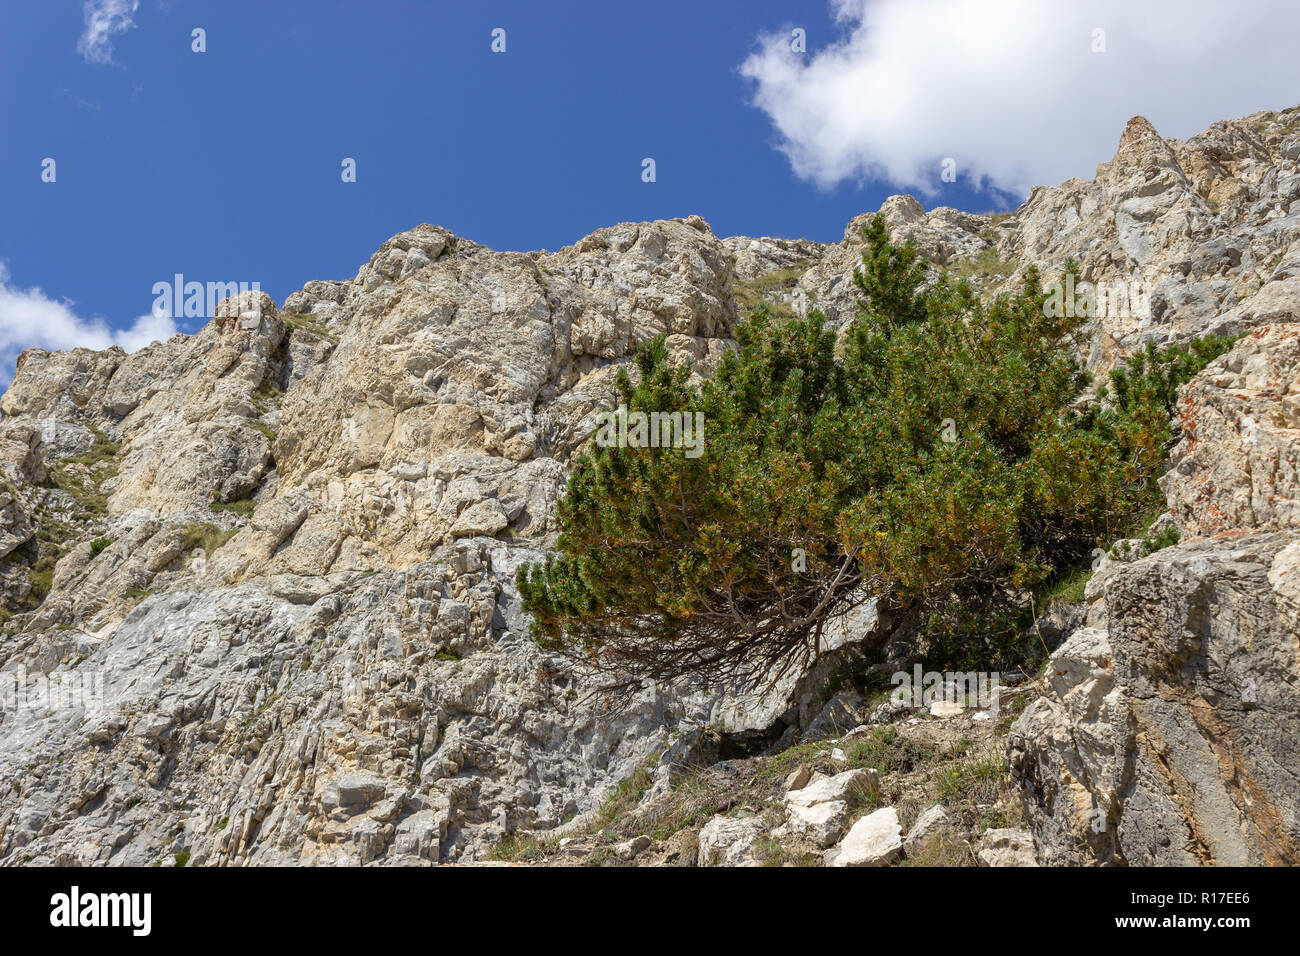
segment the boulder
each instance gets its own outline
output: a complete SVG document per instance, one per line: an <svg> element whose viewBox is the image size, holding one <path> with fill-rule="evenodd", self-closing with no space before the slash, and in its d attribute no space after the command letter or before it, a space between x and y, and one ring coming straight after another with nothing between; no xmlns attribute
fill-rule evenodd
<svg viewBox="0 0 1300 956"><path fill-rule="evenodd" d="M1034 867L1038 866L1032 834L1028 830L1017 828L988 829L977 843L976 856L982 865L992 867Z"/></svg>
<svg viewBox="0 0 1300 956"><path fill-rule="evenodd" d="M863 817L855 823L838 846L828 851L826 855L826 865L833 867L863 867L888 865L898 857L903 847L901 829L895 808L885 807Z"/></svg>
<svg viewBox="0 0 1300 956"><path fill-rule="evenodd" d="M795 836L823 849L837 842L844 834L848 816L848 804L841 800L831 800L807 806L789 805L787 822L773 833L776 837Z"/></svg>
<svg viewBox="0 0 1300 956"><path fill-rule="evenodd" d="M1300 766L1300 533L1262 532L1178 544L1131 563L1103 566L1089 583L1090 625L1075 632L1049 659L1045 695L1032 703L1012 726L1006 748L1044 862L1052 865L1093 862L1138 865L1244 865L1293 864L1300 860L1300 810L1295 801L1294 767Z"/></svg>
<svg viewBox="0 0 1300 956"><path fill-rule="evenodd" d="M879 789L879 775L874 769L854 769L830 776L821 776L800 789L788 791L785 798L788 805L793 806L807 807L831 801L851 801Z"/></svg>
<svg viewBox="0 0 1300 956"><path fill-rule="evenodd" d="M805 765L801 765L787 775L784 784L784 789L787 791L799 790L805 787L811 780L811 770Z"/></svg>
<svg viewBox="0 0 1300 956"><path fill-rule="evenodd" d="M645 835L639 835L626 841L616 844L613 849L615 856L624 861L630 861L651 845L652 841L650 837Z"/></svg>
<svg viewBox="0 0 1300 956"><path fill-rule="evenodd" d="M698 866L755 866L762 865L753 857L753 850L758 840L768 829L762 820L756 817L729 817L718 815L711 818L700 831L698 842Z"/></svg>
<svg viewBox="0 0 1300 956"><path fill-rule="evenodd" d="M833 736L839 737L863 722L860 712L865 703L864 697L852 691L841 691L833 696L822 708L805 731L803 737L805 743Z"/></svg>
<svg viewBox="0 0 1300 956"><path fill-rule="evenodd" d="M927 860L936 856L956 840L951 816L943 806L935 805L922 812L914 823L903 841L903 849L906 856L911 859Z"/></svg>

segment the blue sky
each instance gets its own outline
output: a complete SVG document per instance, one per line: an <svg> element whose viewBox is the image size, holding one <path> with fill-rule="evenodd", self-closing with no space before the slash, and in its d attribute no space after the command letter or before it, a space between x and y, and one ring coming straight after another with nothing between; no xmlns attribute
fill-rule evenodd
<svg viewBox="0 0 1300 956"><path fill-rule="evenodd" d="M717 233L840 239L846 220L899 191L973 211L1012 208L1031 183L1085 174L1111 153L1126 117L1143 111L1168 135L1188 136L1221 116L1290 105L1300 98L1294 72L1260 71L1261 43L1291 43L1295 33L1272 20L1238 36L1209 21L1191 32L1192 66L1135 82L1165 54L1189 60L1186 35L1149 34L1116 3L1092 3L1085 15L1025 14L1016 0L988 0L979 21L964 22L950 0L903 4L895 0L708 0L496 2L169 0L4 0L0 20L0 380L23 344L138 344L158 328L146 322L134 337L121 334L150 311L153 285L178 273L200 281L256 281L278 301L310 279L349 277L387 237L426 220L498 249L556 249L614 222L702 214ZM1207 73L1194 56L1225 55L1212 44L1237 44L1255 78L1215 83L1216 95L1166 87ZM1057 79L1044 81L1033 60L1042 44L1062 46ZM1015 22L1039 38L1028 55L1002 49ZM1088 49L1092 22L1112 23L1106 58ZM938 164L945 155L959 158L957 182L941 182ZM806 30L806 53L789 50L793 27ZM357 160L357 182L340 181L343 158ZM491 30L506 30L506 53L493 54ZM191 51L193 28L206 30L206 53ZM656 161L656 183L641 181L644 157ZM55 159L56 182L42 182L42 160ZM203 320L181 319L179 330L194 331ZM1080 102L1071 85L1094 93Z"/></svg>
<svg viewBox="0 0 1300 956"><path fill-rule="evenodd" d="M257 281L278 301L310 279L349 277L386 238L426 220L497 249L557 249L614 222L702 214L719 234L774 234L838 240L849 217L877 205L891 189L845 184L829 191L794 178L764 113L746 104L747 81L737 71L761 31L789 20L790 5L775 2L521 3L176 2L168 11L142 0L132 28L112 38L114 65L88 64L75 47L83 28L81 4L51 0L5 0L0 45L0 113L7 133L0 157L0 259L8 263L10 283L73 300L80 316L102 315L117 327L150 310L153 284L178 272L199 280ZM830 34L827 6L807 4L806 28L813 37ZM191 52L191 28L207 31L207 53ZM342 158L356 158L357 182L341 182ZM491 30L506 29L506 53L491 53ZM55 158L57 182L41 183L40 162ZM656 183L640 180L645 156L656 160Z"/></svg>

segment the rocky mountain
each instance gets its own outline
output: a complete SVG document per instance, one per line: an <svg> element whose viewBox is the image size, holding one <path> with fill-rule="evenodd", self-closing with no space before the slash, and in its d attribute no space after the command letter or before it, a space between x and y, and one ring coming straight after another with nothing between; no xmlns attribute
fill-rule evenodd
<svg viewBox="0 0 1300 956"><path fill-rule="evenodd" d="M641 800L659 800L678 783L683 754L720 761L755 745L791 744L822 720L829 661L760 696L744 688L650 687L629 707L612 711L572 666L534 646L513 583L514 570L554 544L554 508L573 460L614 398L613 379L642 342L664 333L671 353L707 376L728 347L734 324L760 299L797 313L816 306L837 326L850 320L863 216L849 222L842 243L716 236L701 217L606 227L555 253L496 252L427 224L389 239L350 280L310 282L279 305L258 292L226 300L203 330L134 352L25 350L0 408L0 618L0 835L0 862L46 864L428 863L484 859L507 835L579 833L639 776ZM1165 344L1210 332L1249 333L1183 390L1182 436L1163 484L1182 542L1147 556L1104 561L1024 713L992 745L1017 786L1027 830L993 831L980 860L1149 863L1295 862L1300 841L1300 510L1296 509L1300 439L1300 108L1221 122L1183 143L1135 117L1094 179L1036 188L1015 213L981 216L894 196L880 210L895 238L912 237L931 263L994 295L1034 264L1049 277L1073 257L1087 282L1123 292L1125 307L1096 310L1083 351L1088 367L1103 373L1149 339ZM829 862L858 860L899 822L865 814L827 847L815 821L857 777L804 800L781 827L724 817L696 829L700 860L744 862L734 844L815 835ZM846 651L877 623L871 611L844 623L836 640Z"/></svg>

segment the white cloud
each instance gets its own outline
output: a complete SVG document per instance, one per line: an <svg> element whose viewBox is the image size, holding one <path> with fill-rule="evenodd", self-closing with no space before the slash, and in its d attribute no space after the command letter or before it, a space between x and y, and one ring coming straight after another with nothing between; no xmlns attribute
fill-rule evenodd
<svg viewBox="0 0 1300 956"><path fill-rule="evenodd" d="M90 63L101 65L112 64L112 35L124 32L134 26L133 16L138 7L138 0L83 0L83 15L85 28L77 43L77 51Z"/></svg>
<svg viewBox="0 0 1300 956"><path fill-rule="evenodd" d="M1285 0L1231 4L1210 0L1091 0L1067 4L1034 0L833 0L839 37L807 36L808 52L800 56L790 50L790 28L759 37L759 48L740 68L754 83L753 103L770 116L796 175L826 188L842 181L878 179L931 196L941 185L941 160L955 158L960 182L1003 188L1022 197L1034 183L1054 184L1073 175L1091 178L1097 162L1112 156L1124 124L1132 115L1145 115L1165 136L1187 137L1219 119L1300 103L1300 59L1293 48L1300 31L1300 4ZM1105 52L1093 53L1094 29L1105 30Z"/></svg>
<svg viewBox="0 0 1300 956"><path fill-rule="evenodd" d="M114 342L128 352L134 352L155 342L165 341L180 331L173 320L167 316L161 316L150 313L138 317L130 328L113 332Z"/></svg>
<svg viewBox="0 0 1300 956"><path fill-rule="evenodd" d="M142 315L127 329L113 329L102 318L83 319L72 310L70 302L51 299L38 288L21 289L11 285L9 268L0 260L0 384L7 384L13 373L17 356L24 348L67 349L79 347L104 349L116 344L128 351L135 351L155 341L163 341L179 331L172 319L148 314Z"/></svg>

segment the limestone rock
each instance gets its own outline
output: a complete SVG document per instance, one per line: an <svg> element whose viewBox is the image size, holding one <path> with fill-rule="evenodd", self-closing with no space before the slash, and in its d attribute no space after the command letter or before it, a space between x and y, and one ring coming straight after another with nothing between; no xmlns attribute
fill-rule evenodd
<svg viewBox="0 0 1300 956"><path fill-rule="evenodd" d="M930 716L941 718L947 718L957 716L963 713L965 709L962 703L948 700L936 700L931 702L929 709Z"/></svg>
<svg viewBox="0 0 1300 956"><path fill-rule="evenodd" d="M1220 539L1189 541L1110 569L1100 583L1089 582L1090 625L1075 632L1050 658L1047 694L1030 705L1012 727L1007 750L1045 863L1097 862L1136 865L1295 864L1300 853L1300 810L1296 807L1291 770L1300 762L1300 653L1300 536L1292 532L1260 532Z"/></svg>
<svg viewBox="0 0 1300 956"><path fill-rule="evenodd" d="M980 839L975 853L982 865L992 867L1038 867L1032 834L1027 830L1015 828L988 829Z"/></svg>
<svg viewBox="0 0 1300 956"><path fill-rule="evenodd" d="M1172 452L1172 468L1160 479L1176 523L1187 533L1207 536L1234 529L1300 528L1300 321L1260 329L1246 336L1230 352L1216 360L1182 390L1179 403L1182 439ZM1300 319L1300 298L1291 301Z"/></svg>
<svg viewBox="0 0 1300 956"><path fill-rule="evenodd" d="M12 482L38 484L45 481L47 475L45 464L47 457L61 457L52 453L52 447L46 440L45 432L37 425L27 425L19 423L6 423L0 427L0 471ZM54 433L55 428L47 428L49 432Z"/></svg>
<svg viewBox="0 0 1300 956"><path fill-rule="evenodd" d="M32 538L36 531L36 525L33 520L28 503L16 490L0 488L0 558L5 557Z"/></svg>
<svg viewBox="0 0 1300 956"><path fill-rule="evenodd" d="M849 801L879 788L879 775L874 769L853 769L832 776L817 778L802 788L787 792L785 798L787 804L791 806L808 807L830 801Z"/></svg>
<svg viewBox="0 0 1300 956"><path fill-rule="evenodd" d="M811 741L830 736L840 736L862 723L860 711L865 704L864 698L855 692L839 692L831 698L817 715L804 733L804 741Z"/></svg>
<svg viewBox="0 0 1300 956"><path fill-rule="evenodd" d="M786 791L800 790L808 784L811 778L811 772L806 765L800 765L787 776L784 783L784 787Z"/></svg>
<svg viewBox="0 0 1300 956"><path fill-rule="evenodd" d="M780 837L791 835L799 837L819 848L826 848L837 842L844 834L848 816L848 804L842 800L829 800L806 806L795 804L789 805L787 821L773 835Z"/></svg>
<svg viewBox="0 0 1300 956"><path fill-rule="evenodd" d="M852 699L825 710L821 688L888 624L870 599L831 628L820 660L771 689L652 688L615 716L585 698L588 675L534 645L513 579L520 564L543 559L555 543L555 502L639 344L663 334L672 359L707 377L728 350L745 302L760 294L799 314L816 306L839 328L854 317L863 214L848 224L841 242L716 236L701 217L610 226L556 252L497 252L427 223L390 238L348 279L309 282L279 306L259 292L227 298L202 329L134 352L24 350L0 407L0 597L8 618L0 649L0 676L23 672L84 693L77 705L0 716L0 863L151 864L186 848L195 864L429 863L480 859L503 834L553 828L595 810L611 790L675 741L691 741L657 771L655 787L724 757L711 724L768 742L843 731L865 716ZM1191 540L1136 562L1107 562L1089 585L1087 619L1062 628L1046 695L1022 715L1013 749L1043 858L1155 862L1294 861L1295 671L1295 313L1300 286L1300 166L1295 109L1226 120L1183 142L1135 117L1094 179L1036 188L1015 213L987 217L892 196L880 210L895 238L911 237L937 270L967 274L985 295L1010 287L1031 263L1049 278L1072 256L1092 283L1141 281L1150 309L1097 315L1086 326L1085 365L1101 374L1145 342L1170 343L1208 332L1251 332L1183 392L1183 432L1165 488L1178 525ZM842 773L793 790L792 813L851 798ZM756 842L762 823L731 820L720 827Z"/></svg>
<svg viewBox="0 0 1300 956"><path fill-rule="evenodd" d="M615 845L613 849L614 854L621 860L628 861L634 859L637 855L650 846L653 842L650 837L642 835L633 838Z"/></svg>
<svg viewBox="0 0 1300 956"><path fill-rule="evenodd" d="M758 817L729 817L718 815L711 818L700 831L698 842L698 866L748 867L762 865L753 857L753 850L758 840L766 831L764 823Z"/></svg>
<svg viewBox="0 0 1300 956"><path fill-rule="evenodd" d="M826 853L826 864L832 867L853 867L884 866L894 861L903 849L901 829L894 807L885 807L863 817L856 822L838 846Z"/></svg>
<svg viewBox="0 0 1300 956"><path fill-rule="evenodd" d="M934 805L921 813L904 839L903 848L906 856L913 859L925 859L939 853L946 845L954 840L952 817L942 805Z"/></svg>

